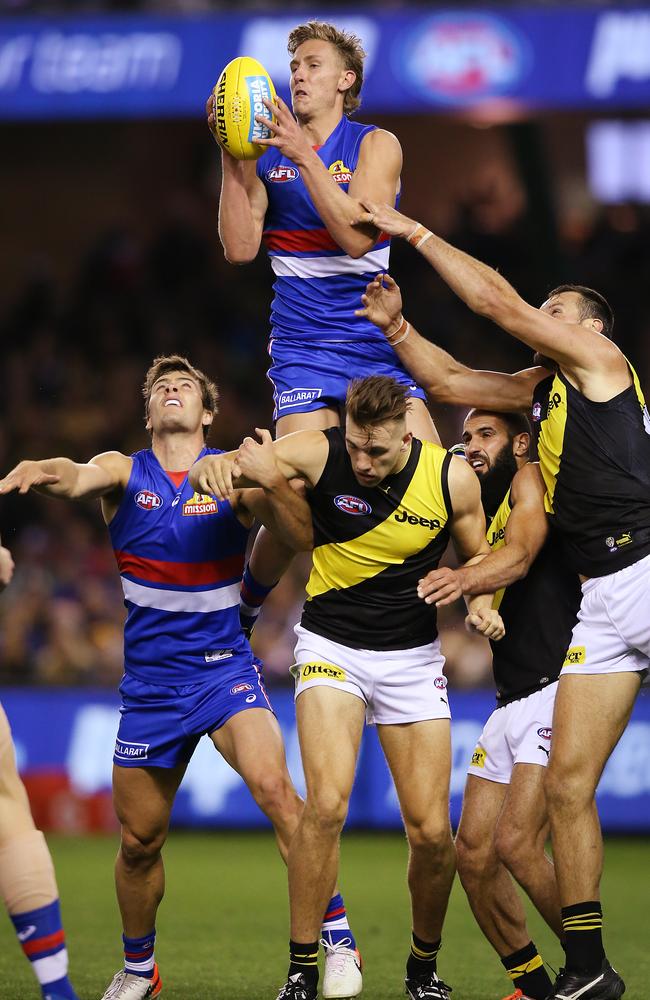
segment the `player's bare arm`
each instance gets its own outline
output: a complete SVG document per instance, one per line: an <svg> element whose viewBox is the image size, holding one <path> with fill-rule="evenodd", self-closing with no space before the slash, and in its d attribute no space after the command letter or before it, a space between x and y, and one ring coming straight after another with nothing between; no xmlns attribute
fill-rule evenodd
<svg viewBox="0 0 650 1000"><path fill-rule="evenodd" d="M219 207L218 231L226 258L230 263L237 264L249 263L255 258L260 248L264 219L268 206L268 200L264 186L256 174L255 162L238 160L221 146L222 185ZM216 142L215 96L213 92L205 103L208 126Z"/></svg>
<svg viewBox="0 0 650 1000"><path fill-rule="evenodd" d="M480 484L477 477L461 458L452 458L449 467L448 481L450 498L453 512L449 525L450 534L459 558L463 563L469 560L478 561L486 557L490 551L485 535L485 517L481 502ZM467 601L468 614L466 620L467 625L490 639L501 639L506 632L499 614L492 609L492 593L470 597Z"/></svg>
<svg viewBox="0 0 650 1000"><path fill-rule="evenodd" d="M12 580L15 565L11 553L6 547L0 545L0 590L4 590Z"/></svg>
<svg viewBox="0 0 650 1000"><path fill-rule="evenodd" d="M549 530L544 504L545 487L537 463L528 463L517 472L512 482L510 497L512 511L506 525L504 546L491 552L486 558L477 563L465 565L457 569L442 567L429 573L420 583L418 593L427 603L442 606L451 603L464 595L474 595L492 593L523 578L544 544Z"/></svg>
<svg viewBox="0 0 650 1000"><path fill-rule="evenodd" d="M229 499L235 489L260 486L258 475L265 477L268 471L265 459L258 450L267 446L265 438L261 443L247 437L238 450L218 455L205 456L194 464L189 474L189 481L195 489L214 496L219 500ZM320 431L298 431L271 442L278 471L287 480L298 478L305 480L308 485L313 486L318 482L327 461L328 449L327 437Z"/></svg>
<svg viewBox="0 0 650 1000"><path fill-rule="evenodd" d="M403 316L401 291L390 275L384 274L369 284L362 298L362 308L356 311L356 315L365 316L382 331L404 365L413 377L425 390L432 400L442 403L471 406L508 411L530 410L535 386L550 372L545 368L536 367L513 374L475 370L467 367L441 348L423 337Z"/></svg>
<svg viewBox="0 0 650 1000"><path fill-rule="evenodd" d="M625 359L619 350L602 332L602 323L596 319L578 323L568 322L565 313L567 306L560 301L545 303L541 310L529 305L497 271L448 243L415 221L406 217L394 219L391 206L365 202L366 212L358 216L358 224L366 224L370 221L409 240L449 286L474 312L489 319L545 357L553 359L576 384L579 389L594 400L607 399L630 384L631 378Z"/></svg>
<svg viewBox="0 0 650 1000"><path fill-rule="evenodd" d="M307 132L301 128L286 103L278 97L276 103L263 101L276 118L271 122L256 115L257 120L263 121L273 134L272 138L260 140L259 145L275 146L297 166L314 204L328 231L337 244L353 258L360 258L375 245L380 229L370 223L353 229L352 224L359 216L363 208L361 198L375 198L387 201L393 201L399 189L399 180L402 164L402 154L399 142L392 133L379 129L369 133L362 140L359 152L359 159L347 193L341 189L313 148Z"/></svg>

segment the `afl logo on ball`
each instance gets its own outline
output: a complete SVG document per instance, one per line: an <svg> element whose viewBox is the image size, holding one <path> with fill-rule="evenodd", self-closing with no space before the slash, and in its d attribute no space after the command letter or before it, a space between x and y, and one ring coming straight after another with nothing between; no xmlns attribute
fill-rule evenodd
<svg viewBox="0 0 650 1000"><path fill-rule="evenodd" d="M547 727L537 729L537 735L544 739L550 740L552 736L552 728Z"/></svg>
<svg viewBox="0 0 650 1000"><path fill-rule="evenodd" d="M334 503L338 509L347 514L356 515L366 515L372 513L372 507L365 500L349 495L340 495L334 498Z"/></svg>
<svg viewBox="0 0 650 1000"><path fill-rule="evenodd" d="M297 179L299 175L298 171L295 167L287 165L279 165L266 172L266 179L271 182L282 183L293 181Z"/></svg>
<svg viewBox="0 0 650 1000"><path fill-rule="evenodd" d="M152 510L160 507L163 502L161 497L157 494L147 490L142 490L137 492L134 498L137 505L144 510Z"/></svg>

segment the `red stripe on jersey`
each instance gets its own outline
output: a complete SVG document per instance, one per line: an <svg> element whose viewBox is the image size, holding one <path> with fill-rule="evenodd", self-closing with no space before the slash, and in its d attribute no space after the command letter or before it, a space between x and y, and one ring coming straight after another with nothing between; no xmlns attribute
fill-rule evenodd
<svg viewBox="0 0 650 1000"><path fill-rule="evenodd" d="M127 574L151 583L160 583L190 586L196 586L220 583L226 580L241 577L244 569L244 554L238 554L219 560L204 562L183 563L149 559L116 549L115 554L120 574Z"/></svg>
<svg viewBox="0 0 650 1000"><path fill-rule="evenodd" d="M38 955L41 952L50 950L58 946L63 946L65 942L65 936L63 928L53 933L37 939L27 941L22 944L22 948L26 956Z"/></svg>
<svg viewBox="0 0 650 1000"><path fill-rule="evenodd" d="M310 251L335 250L343 251L341 247L334 241L326 228L311 230L295 230L291 231L281 230L268 230L264 232L264 241L268 250L279 250L291 252L306 252Z"/></svg>

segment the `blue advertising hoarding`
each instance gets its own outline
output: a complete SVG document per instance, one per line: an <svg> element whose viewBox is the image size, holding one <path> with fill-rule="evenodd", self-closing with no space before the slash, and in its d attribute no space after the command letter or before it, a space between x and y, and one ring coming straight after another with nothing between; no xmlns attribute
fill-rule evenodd
<svg viewBox="0 0 650 1000"><path fill-rule="evenodd" d="M83 800L103 801L102 808L94 811L89 827L97 826L97 818L111 817L109 797L113 749L118 720L118 696L109 692L3 689L0 696L12 726L19 766L32 795L47 795L51 823L61 829L84 829L79 817ZM604 830L650 832L650 691L646 688L639 698L631 720L604 773L597 795ZM178 826L254 827L267 825L238 775L229 768L206 737L201 740L179 791L173 817ZM395 790L387 770L374 728L366 729L348 821L348 826L399 828L401 823ZM453 824L458 822L467 767L485 719L493 709L494 700L488 691L451 692L453 755L451 785L451 811ZM305 792L291 694L285 689L275 692L273 700L284 735L289 767L298 791ZM58 795L61 807L55 809Z"/></svg>
<svg viewBox="0 0 650 1000"><path fill-rule="evenodd" d="M0 22L0 118L11 119L201 116L205 100L224 65L238 54L248 54L262 61L286 99L288 75L287 34L300 21L318 15L360 35L367 53L363 112L446 111L496 102L537 108L650 108L650 9L612 7L525 9L419 8L375 13L366 9L296 11L289 15L120 16L11 18Z"/></svg>

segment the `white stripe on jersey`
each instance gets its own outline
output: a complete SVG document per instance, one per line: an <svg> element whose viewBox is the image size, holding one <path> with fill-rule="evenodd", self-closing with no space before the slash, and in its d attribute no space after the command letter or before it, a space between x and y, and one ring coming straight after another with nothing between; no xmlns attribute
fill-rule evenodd
<svg viewBox="0 0 650 1000"><path fill-rule="evenodd" d="M360 258L355 259L346 255L304 258L292 256L270 256L272 268L276 277L290 277L307 279L322 278L346 274L354 274L373 273L388 269L390 250L388 246L381 249L371 251Z"/></svg>
<svg viewBox="0 0 650 1000"><path fill-rule="evenodd" d="M175 612L208 613L227 609L239 605L240 582L225 587L203 591L177 591L152 588L143 586L121 576L125 599L136 606L152 608L164 611Z"/></svg>

